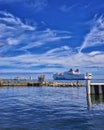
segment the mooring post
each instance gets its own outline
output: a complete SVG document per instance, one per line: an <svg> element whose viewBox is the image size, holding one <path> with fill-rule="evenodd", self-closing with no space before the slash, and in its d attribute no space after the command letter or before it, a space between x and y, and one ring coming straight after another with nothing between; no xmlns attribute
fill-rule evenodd
<svg viewBox="0 0 104 130"><path fill-rule="evenodd" d="M86 85L87 95L90 95L91 93L91 86L90 88L91 80L89 79L87 80L86 81Z"/></svg>

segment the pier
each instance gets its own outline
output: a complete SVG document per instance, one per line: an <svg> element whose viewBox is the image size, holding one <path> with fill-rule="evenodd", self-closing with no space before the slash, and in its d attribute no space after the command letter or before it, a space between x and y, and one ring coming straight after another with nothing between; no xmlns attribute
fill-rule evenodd
<svg viewBox="0 0 104 130"><path fill-rule="evenodd" d="M87 95L92 95L93 94L97 95L102 94L104 95L104 83L91 83L91 80L87 80L86 83Z"/></svg>

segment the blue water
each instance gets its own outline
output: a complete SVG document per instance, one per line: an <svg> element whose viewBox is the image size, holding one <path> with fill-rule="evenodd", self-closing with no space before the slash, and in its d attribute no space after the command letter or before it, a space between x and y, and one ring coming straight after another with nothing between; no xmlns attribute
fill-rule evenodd
<svg viewBox="0 0 104 130"><path fill-rule="evenodd" d="M49 87L3 87L1 88L0 89L0 130L104 130L104 97L93 97L90 104L88 100L87 99L86 92L86 88L84 87L78 87L80 88L74 87L67 88Z"/></svg>

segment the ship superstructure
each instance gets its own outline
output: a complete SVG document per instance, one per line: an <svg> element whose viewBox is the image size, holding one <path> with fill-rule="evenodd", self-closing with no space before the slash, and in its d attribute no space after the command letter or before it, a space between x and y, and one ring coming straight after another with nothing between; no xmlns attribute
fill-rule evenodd
<svg viewBox="0 0 104 130"><path fill-rule="evenodd" d="M62 73L57 73L53 74L53 78L56 80L80 80L91 79L92 78L92 74L91 73L81 74L79 70L80 69L76 69L75 71L72 69L68 70L70 71L66 71Z"/></svg>

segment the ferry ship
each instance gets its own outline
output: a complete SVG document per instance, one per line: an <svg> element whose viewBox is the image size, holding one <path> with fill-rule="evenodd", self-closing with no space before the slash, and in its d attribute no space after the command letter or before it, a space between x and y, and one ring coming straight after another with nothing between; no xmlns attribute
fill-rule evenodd
<svg viewBox="0 0 104 130"><path fill-rule="evenodd" d="M57 73L53 74L54 81L55 80L81 80L92 79L92 74L91 73L81 74L78 68L77 70L76 68L75 72L73 69L69 69L71 70L61 73Z"/></svg>

